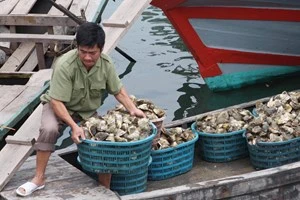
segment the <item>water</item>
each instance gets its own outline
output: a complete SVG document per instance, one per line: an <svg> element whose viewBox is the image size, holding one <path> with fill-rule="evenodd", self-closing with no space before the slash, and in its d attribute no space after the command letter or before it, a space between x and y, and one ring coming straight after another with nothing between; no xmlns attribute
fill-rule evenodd
<svg viewBox="0 0 300 200"><path fill-rule="evenodd" d="M279 93L285 90L293 90L299 88L300 82L297 76L289 80L288 84L281 81L271 82L264 84L259 84L241 89L224 92L211 92L207 87L199 74L197 64L179 36L160 9L151 6L144 11L142 15L129 30L118 46L137 61L133 66L127 67L129 63L125 58L115 51L110 54L115 63L118 74L127 73L123 76L122 80L129 94L133 94L139 98L146 98L151 100L157 105L166 110L167 114L166 122L183 118L209 111L249 101ZM99 110L100 114L105 112L116 104L115 99L111 96L105 100L103 105ZM103 15L103 19L106 19L121 2L120 0L115 2L110 2Z"/></svg>
<svg viewBox="0 0 300 200"><path fill-rule="evenodd" d="M243 88L224 92L214 92L210 91L199 74L197 65L194 59L173 27L160 9L150 6L143 13L137 20L118 44L118 47L136 60L136 63L131 63L115 50L110 55L114 62L118 73L129 94L132 94L139 98L144 98L152 100L158 106L166 110L167 115L165 122L176 120L206 112L234 105L277 94L285 90L288 91L295 90L300 88L300 81L297 75L287 80L283 79L262 84L258 84ZM103 105L98 110L99 114L104 114L110 109L114 107L117 103L113 96L109 95L104 101ZM102 19L107 19L122 1L119 0L114 1L110 1L103 15ZM60 141L69 136L66 133Z"/></svg>

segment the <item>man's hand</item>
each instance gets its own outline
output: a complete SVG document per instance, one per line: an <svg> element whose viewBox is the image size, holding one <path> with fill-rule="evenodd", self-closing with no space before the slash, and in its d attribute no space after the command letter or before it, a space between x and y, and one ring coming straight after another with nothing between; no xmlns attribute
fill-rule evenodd
<svg viewBox="0 0 300 200"><path fill-rule="evenodd" d="M139 117L143 118L147 118L146 117L145 113L141 110L137 108L135 109L134 110L130 112L130 115Z"/></svg>
<svg viewBox="0 0 300 200"><path fill-rule="evenodd" d="M74 143L78 144L81 143L80 139L85 139L84 131L83 128L82 128L78 126L74 126L76 127L72 128L72 137L71 137L74 142Z"/></svg>

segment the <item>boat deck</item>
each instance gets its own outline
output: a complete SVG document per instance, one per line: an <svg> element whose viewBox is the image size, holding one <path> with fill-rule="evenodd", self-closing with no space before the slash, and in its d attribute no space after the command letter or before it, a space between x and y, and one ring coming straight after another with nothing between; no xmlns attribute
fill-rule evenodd
<svg viewBox="0 0 300 200"><path fill-rule="evenodd" d="M296 162L278 167L256 171L251 164L249 157L229 162L217 163L203 161L200 157L199 152L199 143L197 142L195 147L194 164L193 168L187 173L160 181L147 181L147 191L137 194L125 195L120 197L116 194L97 185L93 179L83 173L80 166L76 160L77 156L77 148L74 144L64 149L59 150L55 152L50 161L46 172L47 182L46 188L33 194L29 199L77 199L90 199L103 197L109 199L116 199L120 198L124 200L143 199L156 199L160 200L175 199L218 199L227 198L239 200L252 199L299 199L300 195L300 162ZM3 199L16 199L15 189L23 182L28 180L33 176L35 163L35 157L33 156L26 160L26 156L22 155L22 159L27 161L21 168L12 172L2 185L3 190L0 194ZM13 142L24 142L24 138L20 141L21 133L29 129L35 132L39 125L30 123L38 118L42 108L39 106L30 118L21 128L14 137L18 137L10 142L10 148L4 149L6 151L25 151L19 148L25 148L32 149L31 145L14 145ZM189 126L192 121L197 117L214 113L224 109L241 108L245 108L253 106L256 101L246 103L206 113L165 124L165 127L184 126ZM4 173L5 169L9 169L9 164L5 163L0 169ZM264 98L259 101L266 101L270 98ZM21 161L15 165L22 165Z"/></svg>
<svg viewBox="0 0 300 200"><path fill-rule="evenodd" d="M35 192L31 196L22 198L23 199L50 199L57 200L61 199L80 200L84 199L91 200L95 199L100 200L115 200L120 199L118 195L102 186L99 186L96 181L90 178L79 170L71 165L60 157L56 155L52 155L49 161L46 174L47 180L46 184L45 189ZM20 199L20 197L16 195L15 190L21 185L32 178L34 176L35 168L35 156L32 156L26 161L20 169L13 177L1 193L0 199L8 199L6 200Z"/></svg>

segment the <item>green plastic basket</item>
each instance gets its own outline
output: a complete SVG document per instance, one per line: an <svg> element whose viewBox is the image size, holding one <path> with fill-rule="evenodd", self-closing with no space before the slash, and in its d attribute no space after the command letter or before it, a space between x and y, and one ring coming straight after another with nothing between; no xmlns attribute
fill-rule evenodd
<svg viewBox="0 0 300 200"><path fill-rule="evenodd" d="M279 142L258 142L254 145L252 145L247 142L251 163L255 169L265 169L280 166L286 164L292 163L293 162L300 161L300 138L295 138L290 140ZM243 135L246 141L247 141L246 134L245 132Z"/></svg>
<svg viewBox="0 0 300 200"><path fill-rule="evenodd" d="M176 176L187 172L192 169L193 165L194 155L194 150L195 144L198 139L198 134L194 133L195 135L194 139L180 144L175 147L170 147L165 149L157 150L151 150L151 156L153 160L149 167L148 172L148 180L161 180Z"/></svg>
<svg viewBox="0 0 300 200"><path fill-rule="evenodd" d="M199 136L200 149L200 153L203 159L210 162L226 162L239 159L248 156L249 154L247 146L247 143L243 137L243 133L247 130L242 130L220 134L210 133L198 132L196 122L194 122L191 127L193 132L198 134Z"/></svg>
<svg viewBox="0 0 300 200"><path fill-rule="evenodd" d="M84 140L79 144L77 145L78 149L78 153L81 163L82 168L90 172L99 173L126 174L134 172L147 168L151 152L152 142L157 132L157 130L154 124L150 123L152 127L152 134L146 138L138 141L128 142L116 142L102 141Z"/></svg>

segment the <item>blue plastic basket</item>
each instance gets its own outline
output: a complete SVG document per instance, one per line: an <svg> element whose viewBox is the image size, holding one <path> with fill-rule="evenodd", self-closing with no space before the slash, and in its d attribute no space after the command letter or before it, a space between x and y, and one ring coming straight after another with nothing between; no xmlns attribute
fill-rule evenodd
<svg viewBox="0 0 300 200"><path fill-rule="evenodd" d="M191 126L193 133L198 133L199 137L200 148L200 152L202 159L211 162L226 162L239 159L248 156L249 154L247 146L247 143L243 137L243 133L247 130L243 130L225 133L218 134L214 133L205 133L197 131L197 126L195 121Z"/></svg>
<svg viewBox="0 0 300 200"><path fill-rule="evenodd" d="M110 189L119 193L117 194L124 195L133 194L143 192L147 189L147 185L148 167L152 162L152 158L151 155L147 166L146 168L141 169L135 173L125 174L113 174L112 177Z"/></svg>
<svg viewBox="0 0 300 200"><path fill-rule="evenodd" d="M112 177L110 187L111 190L118 192L119 195L123 195L134 194L138 193L143 192L147 189L147 185L148 167L151 163L152 161L152 157L150 156L147 167L142 168L134 172L127 174L112 174ZM89 175L91 177L96 180L98 180L98 177L96 173L94 173L87 171L83 169L83 171ZM78 155L77 160L80 165L81 161Z"/></svg>
<svg viewBox="0 0 300 200"><path fill-rule="evenodd" d="M128 142L116 142L102 141L84 140L79 144L77 145L78 149L78 154L81 161L81 165L83 169L90 172L99 173L126 174L134 172L135 173L140 170L147 168L151 151L152 142L157 132L157 130L154 124L150 123L152 127L152 134L146 138L138 141Z"/></svg>
<svg viewBox="0 0 300 200"><path fill-rule="evenodd" d="M187 172L192 169L193 165L194 155L194 151L195 143L198 139L198 134L194 133L195 137L191 140L180 144L175 147L168 148L159 150L152 150L151 152L152 162L149 167L148 172L148 180L161 180L176 176Z"/></svg>
<svg viewBox="0 0 300 200"><path fill-rule="evenodd" d="M255 169L265 169L280 166L286 164L292 163L293 162L300 161L300 138L295 138L290 140L279 142L258 142L254 145L252 145L247 142L249 152L250 156L251 163ZM248 140L247 139L244 132L244 134L243 135L246 141Z"/></svg>

